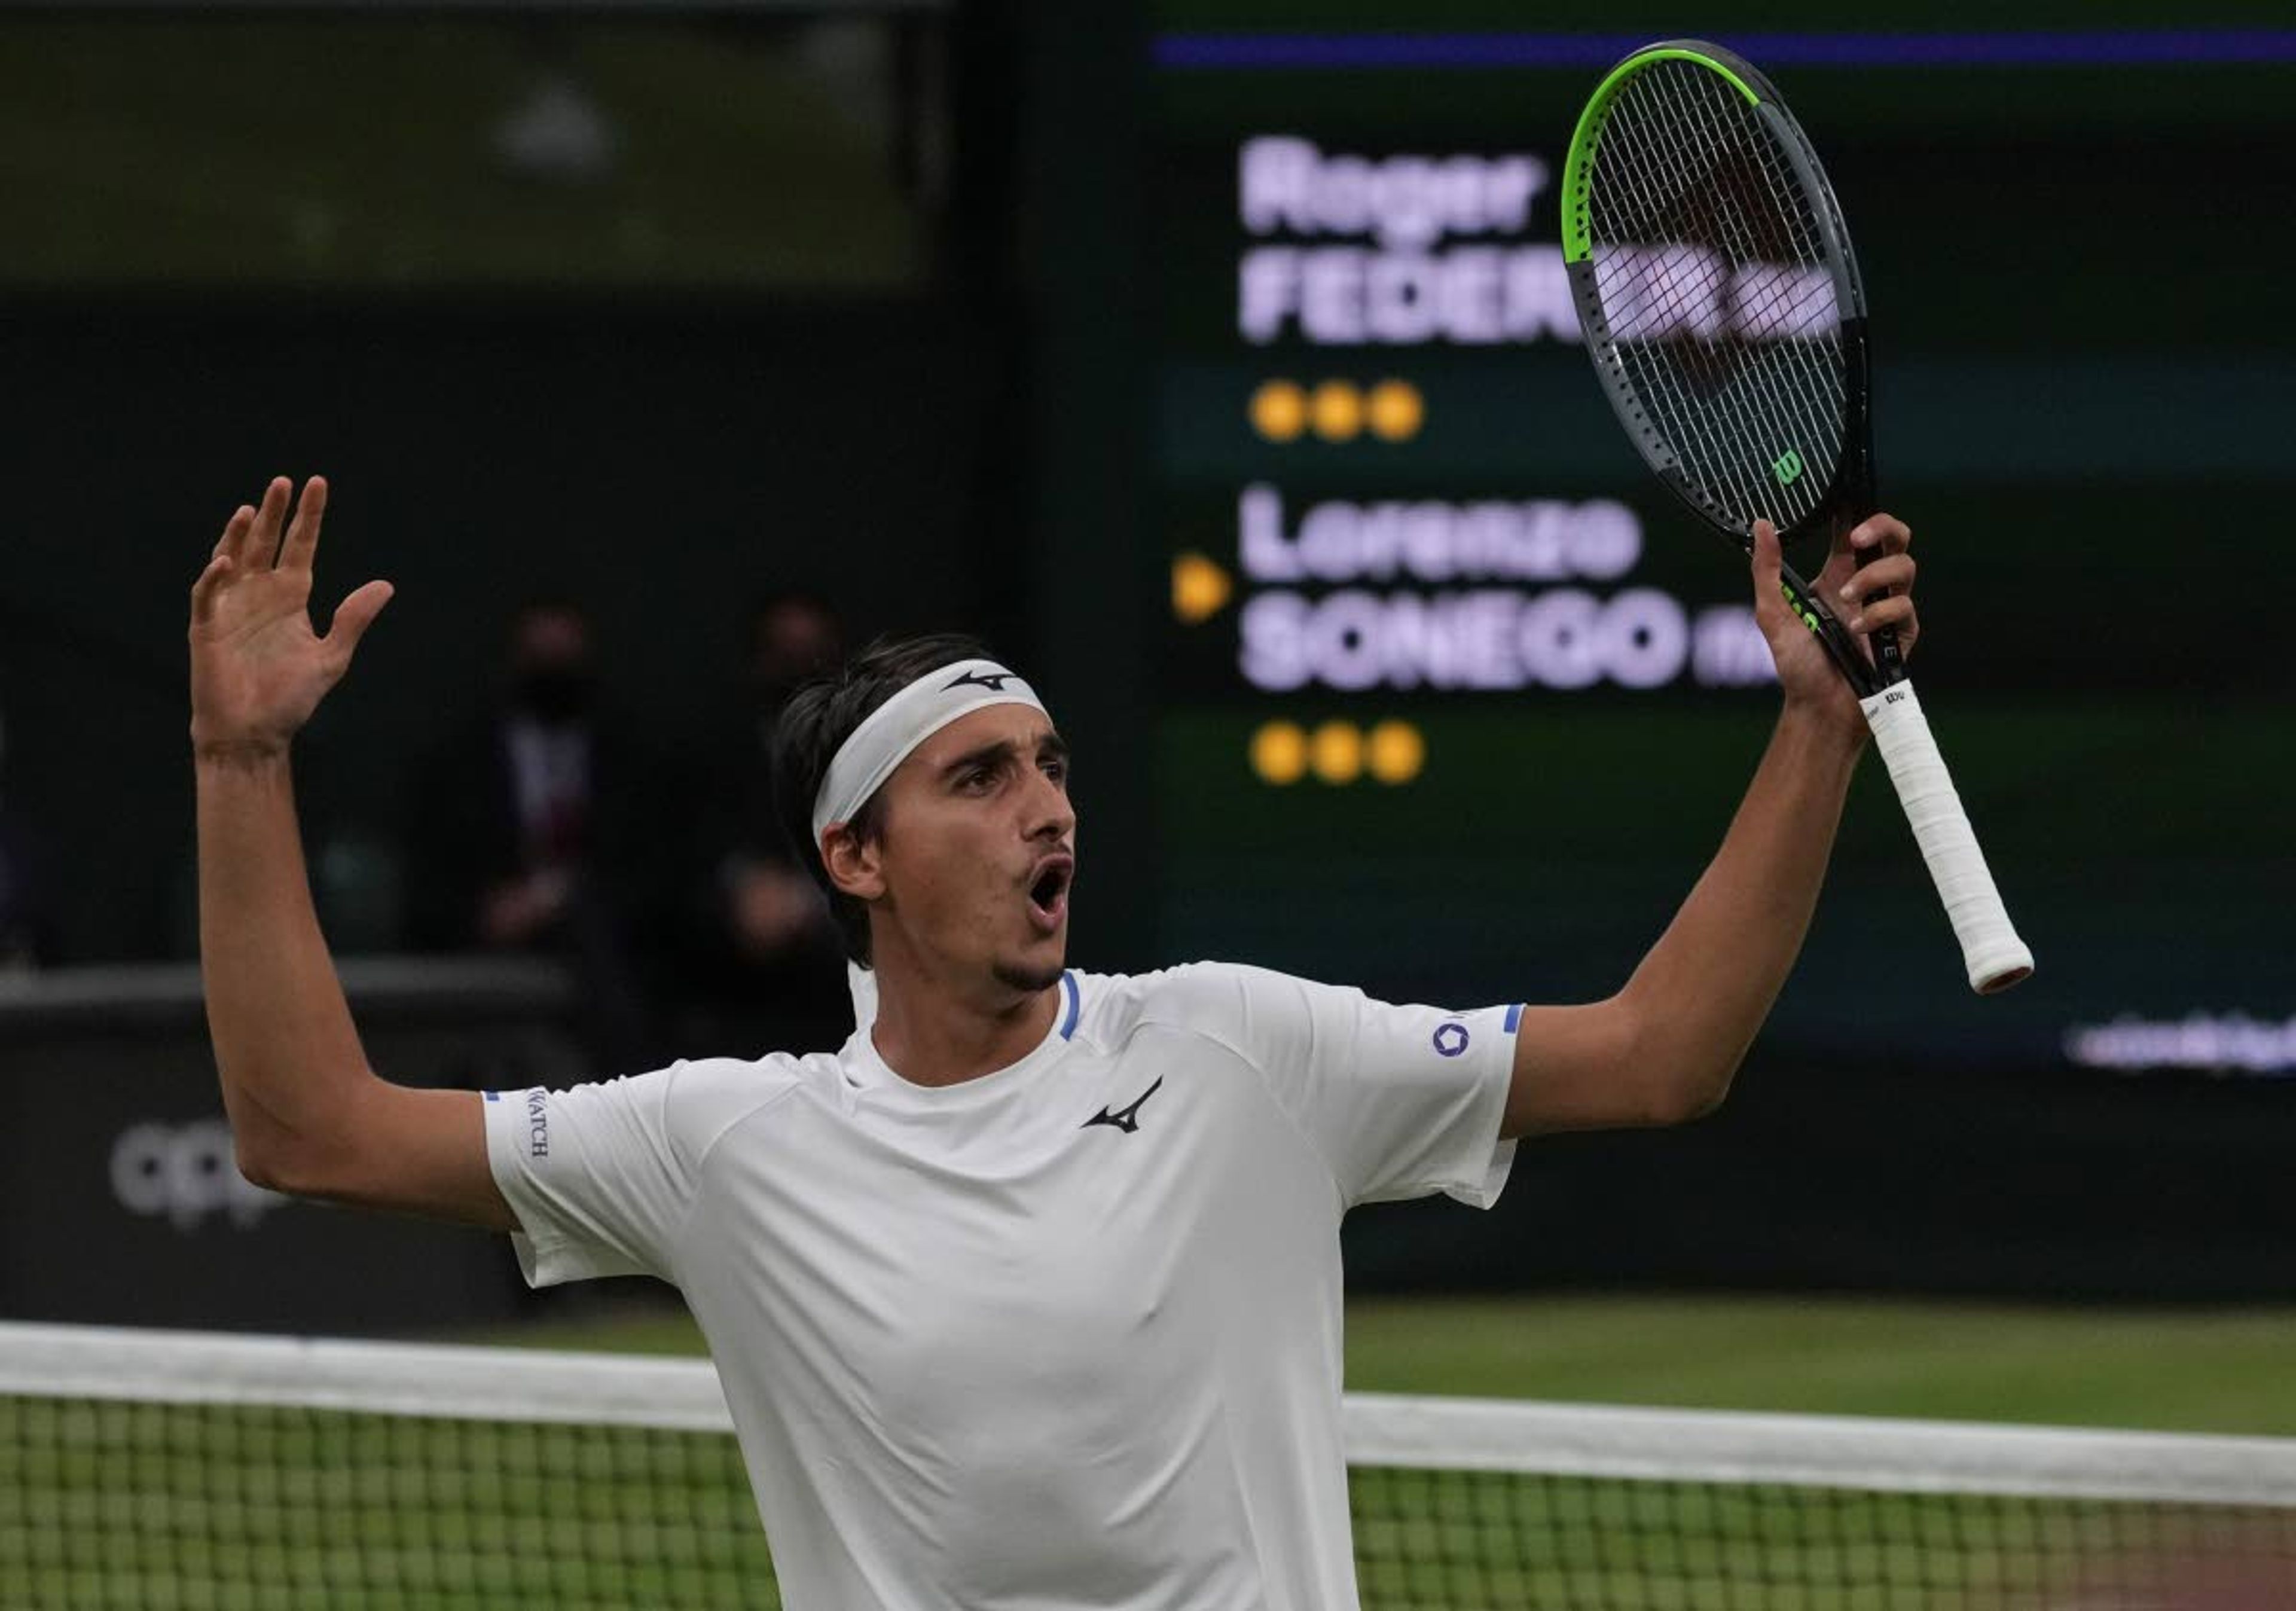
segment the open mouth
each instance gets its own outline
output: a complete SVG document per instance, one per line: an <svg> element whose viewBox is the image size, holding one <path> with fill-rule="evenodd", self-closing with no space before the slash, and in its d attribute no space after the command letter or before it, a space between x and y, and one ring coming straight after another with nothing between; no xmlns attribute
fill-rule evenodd
<svg viewBox="0 0 2296 1611"><path fill-rule="evenodd" d="M1048 933L1057 930L1066 915L1069 892L1073 875L1073 863L1069 858L1054 858L1041 867L1029 890L1029 914L1039 929Z"/></svg>

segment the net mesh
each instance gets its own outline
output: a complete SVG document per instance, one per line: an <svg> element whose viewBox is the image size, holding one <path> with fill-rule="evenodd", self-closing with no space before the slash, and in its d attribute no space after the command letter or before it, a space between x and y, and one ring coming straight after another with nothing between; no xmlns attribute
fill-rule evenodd
<svg viewBox="0 0 2296 1611"><path fill-rule="evenodd" d="M2296 1530L2283 1513L2218 1508L1991 1496L1852 1492L1763 1484L1680 1483L1538 1475L1357 1469L1350 1479L1363 1605L1386 1608L1617 1607L1626 1611L1751 1607L2283 1607L2296 1605ZM2211 1584L2250 1598L2171 1598Z"/></svg>
<svg viewBox="0 0 2296 1611"><path fill-rule="evenodd" d="M516 1607L725 1608L778 1606L769 1558L736 1449L727 1434L685 1431L354 1414L301 1408L19 1398L0 1399L0 1605L83 1607L334 1607L345 1611Z"/></svg>
<svg viewBox="0 0 2296 1611"><path fill-rule="evenodd" d="M708 1365L476 1351L0 1327L0 1606L50 1607L772 1607L781 1603L742 1469ZM2296 1607L2296 1441L2122 1434L1356 1397L1346 1411L1355 1540L1365 1607Z"/></svg>
<svg viewBox="0 0 2296 1611"><path fill-rule="evenodd" d="M1625 379L1681 471L1688 491L1718 517L1743 530L1762 515L1788 530L1816 511L1846 456L1849 427L1849 383L1835 284L1811 197L1796 177L1779 135L1726 78L1693 61L1663 58L1639 70L1619 89L1601 128L1587 189L1590 255L1597 310Z"/></svg>

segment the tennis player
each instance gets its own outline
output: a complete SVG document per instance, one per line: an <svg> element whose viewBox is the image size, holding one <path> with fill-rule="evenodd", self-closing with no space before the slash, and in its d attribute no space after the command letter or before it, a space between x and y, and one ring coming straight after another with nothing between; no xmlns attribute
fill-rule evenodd
<svg viewBox="0 0 2296 1611"><path fill-rule="evenodd" d="M1758 545L1753 598L1784 693L1778 726L1718 854L1628 982L1610 999L1581 1006L1392 1007L1349 990L1217 962L1127 977L1069 968L1064 947L1078 838L1064 743L1037 690L972 643L933 637L876 647L792 700L780 735L782 805L832 902L855 965L857 1030L839 1051L704 1059L569 1091L459 1092L398 1088L368 1067L308 899L290 785L289 741L345 670L390 590L370 581L315 637L306 611L327 489L314 478L289 518L289 481L234 514L192 595L190 633L205 985L212 1036L242 1170L260 1184L316 1197L454 1218L508 1230L532 1283L647 1271L680 1286L714 1352L789 1603L803 1608L1214 1608L1327 1611L1357 1604L1342 1448L1340 1221L1354 1204L1440 1193L1480 1206L1496 1198L1519 1138L1553 1130L1679 1122L1719 1102L1801 943L1865 728L1846 684L1779 599L1775 536ZM1875 515L1823 573L1852 615L1915 637L1906 528Z"/></svg>

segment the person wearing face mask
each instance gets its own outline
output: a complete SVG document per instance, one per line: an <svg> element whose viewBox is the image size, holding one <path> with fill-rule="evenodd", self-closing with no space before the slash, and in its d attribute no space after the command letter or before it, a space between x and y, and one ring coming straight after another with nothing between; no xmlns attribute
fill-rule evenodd
<svg viewBox="0 0 2296 1611"><path fill-rule="evenodd" d="M593 629L585 610L570 600L544 599L522 605L511 619L499 698L479 723L451 739L425 769L415 810L410 899L414 942L422 949L527 951L563 956L578 971L593 1052L609 1064L651 1044L650 1013L637 961L658 900L635 807L644 767L628 743L599 712Z"/></svg>
<svg viewBox="0 0 2296 1611"><path fill-rule="evenodd" d="M676 1033L678 1046L775 1045L844 1032L844 952L828 906L790 851L775 813L770 746L783 709L797 688L842 660L845 633L840 617L827 599L800 588L774 588L757 600L746 617L742 674L713 729L706 785L690 792L699 804L685 875Z"/></svg>

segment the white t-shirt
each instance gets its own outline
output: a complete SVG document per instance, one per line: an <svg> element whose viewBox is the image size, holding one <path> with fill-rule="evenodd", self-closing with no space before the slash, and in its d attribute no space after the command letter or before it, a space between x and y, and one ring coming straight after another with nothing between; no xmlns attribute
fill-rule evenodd
<svg viewBox="0 0 2296 1611"><path fill-rule="evenodd" d="M788 1604L800 1611L1047 1610L1333 1611L1357 1604L1340 1425L1342 1295L1338 1226L1351 1204L1443 1192L1479 1207L1498 1196L1514 1149L1497 1139L1520 1009L1403 1007L1257 968L1206 963L1136 977L1066 973L1059 1013L1044 1043L1008 1068L945 1089L911 1085L885 1066L865 1024L837 1055L705 1060L561 1092L490 1093L485 1106L492 1171L524 1229L515 1245L533 1285L644 1271L680 1286L715 1356Z"/></svg>

